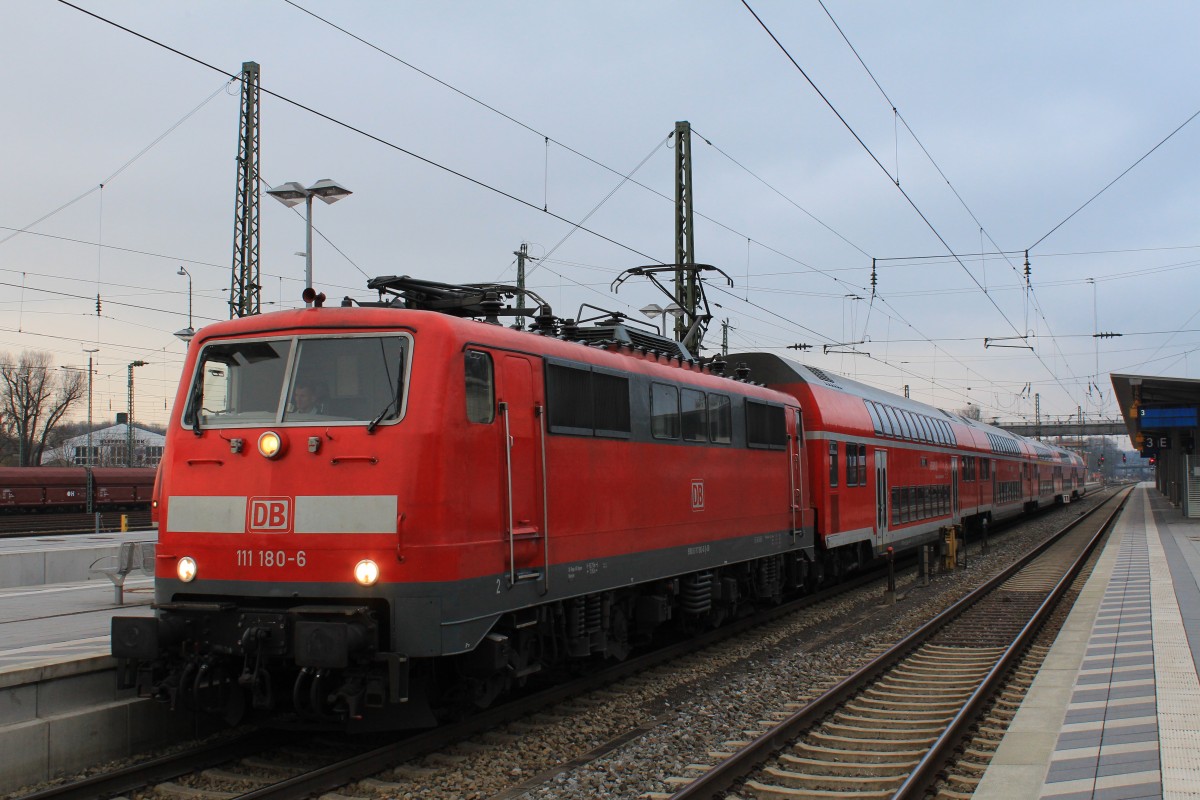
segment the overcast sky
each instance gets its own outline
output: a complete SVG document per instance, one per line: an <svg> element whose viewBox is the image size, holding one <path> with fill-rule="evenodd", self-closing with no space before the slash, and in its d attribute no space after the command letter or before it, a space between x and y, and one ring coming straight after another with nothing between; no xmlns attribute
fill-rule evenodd
<svg viewBox="0 0 1200 800"><path fill-rule="evenodd" d="M742 2L366 2L173 0L169 3L78 0L85 9L233 75L250 59L261 64L262 87L345 125L264 93L261 105L261 175L268 184L334 178L355 193L334 206L316 205L314 260L315 284L335 302L345 295L368 300L367 278L400 273L449 282L515 281L512 252L523 242L539 257L528 282L565 318L585 303L629 313L665 297L632 280L613 297L608 285L624 268L674 260L674 125L692 123L696 259L727 271L735 288L708 290L717 318L730 320L730 351L769 349L954 411L975 402L987 418L1032 418L1036 394L1044 415L1116 415L1108 372L1200 376L1200 232L1197 228L1200 120L1192 121L1060 228L1056 227L1200 109L1200 6L1193 3L912 3L752 0L750 5L816 87L808 82ZM171 333L188 325L187 267L193 278L195 327L229 317L239 86L215 71L54 0L2 0L0 150L6 189L0 196L0 351L48 350L57 365L86 365L85 347L98 347L95 417L104 420L125 408L127 363L137 358L137 419L165 422L185 349ZM297 307L303 282L304 217L265 196L261 202L262 308ZM1032 293L1022 290L1025 249L1030 249ZM716 321L705 343L719 349L722 331Z"/></svg>

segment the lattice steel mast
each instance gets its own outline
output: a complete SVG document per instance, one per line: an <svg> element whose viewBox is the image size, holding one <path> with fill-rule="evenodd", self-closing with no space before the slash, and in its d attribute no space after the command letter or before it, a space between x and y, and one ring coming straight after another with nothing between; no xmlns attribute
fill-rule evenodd
<svg viewBox="0 0 1200 800"><path fill-rule="evenodd" d="M230 318L260 314L259 220L259 76L259 63L244 61L241 75L242 97L237 165L237 179L230 301Z"/></svg>
<svg viewBox="0 0 1200 800"><path fill-rule="evenodd" d="M695 263L694 251L691 147L690 122L677 120L675 131L676 214L675 231L676 248L675 259L675 302L690 315L695 315L697 301L696 272L686 268ZM684 342L689 328L689 322L682 316L676 319L675 336L677 341ZM693 341L684 343L691 349L697 342Z"/></svg>

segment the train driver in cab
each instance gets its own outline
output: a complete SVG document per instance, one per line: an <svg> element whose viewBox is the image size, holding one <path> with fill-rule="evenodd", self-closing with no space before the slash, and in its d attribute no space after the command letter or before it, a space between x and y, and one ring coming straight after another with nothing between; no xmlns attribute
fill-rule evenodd
<svg viewBox="0 0 1200 800"><path fill-rule="evenodd" d="M298 382L292 392L292 413L301 414L323 414L323 401L318 386L313 383Z"/></svg>

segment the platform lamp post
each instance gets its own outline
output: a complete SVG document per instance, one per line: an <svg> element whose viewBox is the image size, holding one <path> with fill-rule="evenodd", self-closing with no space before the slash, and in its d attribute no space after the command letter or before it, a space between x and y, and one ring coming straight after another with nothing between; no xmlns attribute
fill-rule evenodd
<svg viewBox="0 0 1200 800"><path fill-rule="evenodd" d="M135 367L145 366L147 362L140 360L135 360L128 365L128 399L127 418L126 422L127 428L127 440L126 467L133 467L133 438L134 392L134 382L133 371Z"/></svg>
<svg viewBox="0 0 1200 800"><path fill-rule="evenodd" d="M353 193L332 179L321 179L306 189L299 182L288 182L266 191L287 207L292 207L303 201L306 205L306 231L305 304L307 308L312 306L312 214L312 198L318 197L327 204L331 204Z"/></svg>
<svg viewBox="0 0 1200 800"><path fill-rule="evenodd" d="M656 320L659 316L663 316L663 325L658 327L661 333L665 338L666 334L666 324L668 321L668 317L678 320L684 313L682 307L672 301L665 309L652 302L639 310L642 314L652 320ZM656 326L659 324L655 322Z"/></svg>
<svg viewBox="0 0 1200 800"><path fill-rule="evenodd" d="M193 326L192 305L193 294L192 291L192 277L187 269L181 265L176 274L182 276L186 276L188 280L188 325L185 329L175 332L174 335L185 343L189 343L194 336L195 331Z"/></svg>

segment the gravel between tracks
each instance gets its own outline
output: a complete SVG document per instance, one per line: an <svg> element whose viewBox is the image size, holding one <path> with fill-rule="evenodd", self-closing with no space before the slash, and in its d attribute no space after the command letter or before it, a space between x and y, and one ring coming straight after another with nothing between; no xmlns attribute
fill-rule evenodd
<svg viewBox="0 0 1200 800"><path fill-rule="evenodd" d="M968 547L968 567L936 577L928 588L917 587L914 576L897 577L898 604L884 607L880 588L861 589L714 646L702 652L576 700L552 714L507 726L445 753L407 764L341 791L337 796L442 800L471 800L501 796L505 800L556 800L599 797L640 798L651 792L671 793L670 778L688 774L688 764L713 764L709 751L728 751L727 742L745 740L765 726L758 721L781 709L784 702L815 696L962 596L1107 495L1094 494L991 538L988 556L980 557L975 542ZM624 734L629 740L594 759L588 755ZM112 769L121 761L97 768Z"/></svg>
<svg viewBox="0 0 1200 800"><path fill-rule="evenodd" d="M915 587L911 578L899 583L898 591L909 595L894 606L880 606L880 592L857 591L826 604L808 619L788 622L789 634L727 669L715 670L683 696L663 687L660 711L673 715L661 725L607 755L576 768L565 769L543 785L518 796L531 800L608 797L637 798L649 792L672 792L669 778L688 774L687 765L714 763L708 752L726 750L724 742L746 738L745 732L763 729L758 720L779 709L784 699L824 689L961 597L1083 511L1092 509L1103 497L1096 492L1089 497L1053 511L990 540L987 558L979 558L976 544L970 546L967 568L937 576L928 588ZM575 720L576 735L612 729L612 716L607 708L603 714L581 716ZM814 632L866 613L838 634L836 643L814 643ZM626 724L637 725L636 716Z"/></svg>

